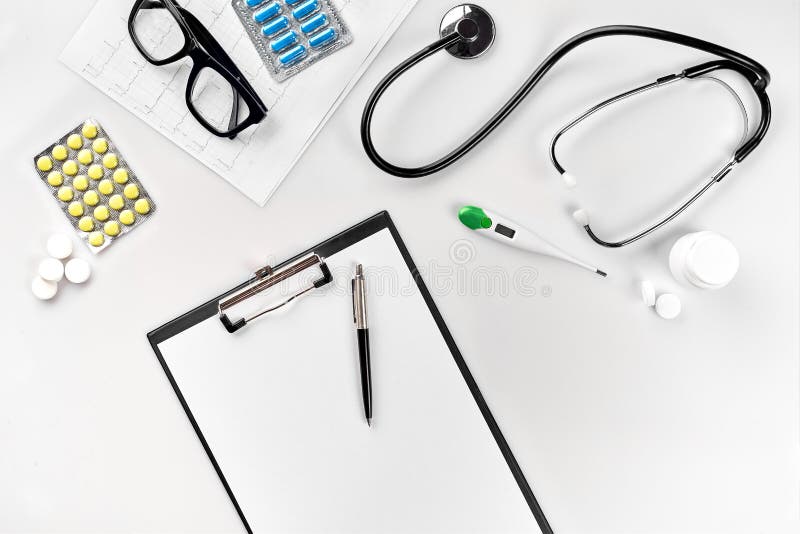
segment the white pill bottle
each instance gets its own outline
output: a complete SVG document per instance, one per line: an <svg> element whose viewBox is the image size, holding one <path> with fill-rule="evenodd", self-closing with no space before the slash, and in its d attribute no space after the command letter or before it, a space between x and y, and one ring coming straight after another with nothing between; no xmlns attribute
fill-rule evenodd
<svg viewBox="0 0 800 534"><path fill-rule="evenodd" d="M738 252L734 245L725 237L713 231L701 231L687 234L678 239L670 251L669 260L670 270L677 281L687 283L703 289L718 289L726 286L733 280L739 268L740 260Z"/></svg>

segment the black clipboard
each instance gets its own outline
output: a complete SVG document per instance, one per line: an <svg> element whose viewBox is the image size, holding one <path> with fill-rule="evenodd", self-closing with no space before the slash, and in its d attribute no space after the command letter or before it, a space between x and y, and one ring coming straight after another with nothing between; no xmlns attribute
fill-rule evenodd
<svg viewBox="0 0 800 534"><path fill-rule="evenodd" d="M344 249L384 229L388 229L404 260L454 360L498 446L521 492L543 534L553 534L552 530L524 474L500 429L429 292L419 271L413 261L388 212L382 211L344 231L277 265L278 269L310 254L326 257ZM253 283L258 278L254 277L147 334L148 339L160 364L236 511L248 533L253 532L229 484L176 381L159 349L159 344L218 314L220 301Z"/></svg>

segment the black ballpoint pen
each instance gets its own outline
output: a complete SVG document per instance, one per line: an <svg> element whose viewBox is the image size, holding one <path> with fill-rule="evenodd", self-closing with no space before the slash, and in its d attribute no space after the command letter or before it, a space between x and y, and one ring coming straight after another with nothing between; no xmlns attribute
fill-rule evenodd
<svg viewBox="0 0 800 534"><path fill-rule="evenodd" d="M357 335L359 353L362 394L365 414L368 425L371 426L372 418L372 393L369 340L369 334L367 322L366 297L363 266L359 263L356 267L355 276L352 281L353 309Z"/></svg>

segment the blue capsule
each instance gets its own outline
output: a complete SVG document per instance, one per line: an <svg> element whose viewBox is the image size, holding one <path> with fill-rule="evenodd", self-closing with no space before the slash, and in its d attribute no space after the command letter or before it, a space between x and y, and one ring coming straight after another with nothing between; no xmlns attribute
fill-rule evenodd
<svg viewBox="0 0 800 534"><path fill-rule="evenodd" d="M289 31L279 36L270 42L270 47L272 51L277 53L291 45L296 43L298 39L297 34L293 31Z"/></svg>
<svg viewBox="0 0 800 534"><path fill-rule="evenodd" d="M321 12L315 15L299 26L303 33L309 34L322 27L327 23L327 15Z"/></svg>
<svg viewBox="0 0 800 534"><path fill-rule="evenodd" d="M304 0L284 0L287 5L292 6Z"/></svg>
<svg viewBox="0 0 800 534"><path fill-rule="evenodd" d="M248 8L252 9L262 4L265 0L246 0L246 4Z"/></svg>
<svg viewBox="0 0 800 534"><path fill-rule="evenodd" d="M306 54L306 48L302 45L297 45L289 50L283 54L279 56L279 60L283 66L287 66L303 58Z"/></svg>
<svg viewBox="0 0 800 534"><path fill-rule="evenodd" d="M332 42L336 39L337 35L333 28L329 28L313 35L308 39L309 45L313 48L318 48L326 45Z"/></svg>
<svg viewBox="0 0 800 534"><path fill-rule="evenodd" d="M286 16L282 16L275 19L264 26L263 25L262 31L263 35L269 37L288 27L289 22Z"/></svg>
<svg viewBox="0 0 800 534"><path fill-rule="evenodd" d="M300 5L292 11L292 15L293 15L295 19L300 20L304 18L312 13L318 9L319 5L317 0L308 0Z"/></svg>
<svg viewBox="0 0 800 534"><path fill-rule="evenodd" d="M272 18L276 15L281 11L281 7L278 3L273 1L271 3L254 13L253 18L256 22L260 24Z"/></svg>

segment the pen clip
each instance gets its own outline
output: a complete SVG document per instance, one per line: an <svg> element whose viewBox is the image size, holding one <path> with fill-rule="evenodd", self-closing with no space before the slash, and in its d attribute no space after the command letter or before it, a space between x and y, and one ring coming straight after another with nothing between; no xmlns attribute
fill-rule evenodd
<svg viewBox="0 0 800 534"><path fill-rule="evenodd" d="M351 280L351 296L353 319L354 325L356 322L356 301L355 282L355 278L354 278L352 279Z"/></svg>

